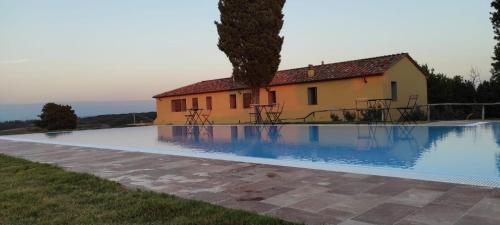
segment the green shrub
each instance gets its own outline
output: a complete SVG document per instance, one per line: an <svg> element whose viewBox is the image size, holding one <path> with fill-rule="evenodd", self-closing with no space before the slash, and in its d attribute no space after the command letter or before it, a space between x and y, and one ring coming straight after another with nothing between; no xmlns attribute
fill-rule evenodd
<svg viewBox="0 0 500 225"><path fill-rule="evenodd" d="M409 114L409 118L414 121L422 121L427 120L427 116L423 111L421 108L422 107L417 107L414 111Z"/></svg>
<svg viewBox="0 0 500 225"><path fill-rule="evenodd" d="M339 122L340 120L339 116L334 113L332 113L331 112L330 117L333 123L334 122Z"/></svg>
<svg viewBox="0 0 500 225"><path fill-rule="evenodd" d="M379 121L382 117L382 110L377 109L373 108L372 108L365 110L361 112L362 116L361 121Z"/></svg>
<svg viewBox="0 0 500 225"><path fill-rule="evenodd" d="M355 113L352 113L348 111L346 111L342 114L344 115L344 119L349 122L353 122L355 119L356 118Z"/></svg>

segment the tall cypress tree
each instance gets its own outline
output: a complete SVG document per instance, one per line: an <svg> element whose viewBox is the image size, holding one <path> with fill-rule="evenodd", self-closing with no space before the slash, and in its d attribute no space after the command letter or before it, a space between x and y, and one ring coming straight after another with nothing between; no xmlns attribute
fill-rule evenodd
<svg viewBox="0 0 500 225"><path fill-rule="evenodd" d="M491 14L491 20L495 34L494 38L497 42L494 48L494 53L492 67L492 76L489 82L487 81L483 82L477 90L480 101L493 102L498 102L500 98L500 0L493 0L491 4L493 10ZM494 106L492 112L496 117L500 116L500 107Z"/></svg>
<svg viewBox="0 0 500 225"><path fill-rule="evenodd" d="M259 103L259 89L268 85L272 80L276 72L281 61L281 57L280 53L284 39L280 34L284 21L282 11L286 0L219 0L218 7L220 11L220 22L215 22L219 36L218 48L227 55L233 67L233 71L232 75L234 80L247 86L252 89L252 103L256 104Z"/></svg>
<svg viewBox="0 0 500 225"><path fill-rule="evenodd" d="M492 57L493 61L492 66L492 76L491 80L494 81L500 82L500 0L495 0L491 3L491 7L493 8L490 19L492 23L495 35L494 38L497 42L496 46L494 48L494 56Z"/></svg>

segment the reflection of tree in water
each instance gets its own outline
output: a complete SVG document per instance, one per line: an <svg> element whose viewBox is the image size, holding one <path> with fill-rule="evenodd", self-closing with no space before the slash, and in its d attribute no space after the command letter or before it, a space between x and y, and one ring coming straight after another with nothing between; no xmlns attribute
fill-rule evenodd
<svg viewBox="0 0 500 225"><path fill-rule="evenodd" d="M500 123L496 123L494 124L490 124L490 125L492 128L493 133L493 137L495 140L498 146L500 147Z"/></svg>
<svg viewBox="0 0 500 225"><path fill-rule="evenodd" d="M429 141L425 144L424 148L429 148L433 145L442 140L448 137L453 134L455 134L458 136L462 136L467 128L463 126L430 126L428 127L429 137Z"/></svg>
<svg viewBox="0 0 500 225"><path fill-rule="evenodd" d="M493 137L499 148L500 148L500 123L496 123L494 124L490 124L490 125L492 128ZM496 163L497 169L500 175L500 154L498 151L496 154Z"/></svg>
<svg viewBox="0 0 500 225"><path fill-rule="evenodd" d="M496 164L498 173L500 174L500 153L496 153Z"/></svg>
<svg viewBox="0 0 500 225"><path fill-rule="evenodd" d="M72 133L72 131L63 131L59 132L49 132L45 134L47 137L52 138L61 137L59 136L67 135Z"/></svg>

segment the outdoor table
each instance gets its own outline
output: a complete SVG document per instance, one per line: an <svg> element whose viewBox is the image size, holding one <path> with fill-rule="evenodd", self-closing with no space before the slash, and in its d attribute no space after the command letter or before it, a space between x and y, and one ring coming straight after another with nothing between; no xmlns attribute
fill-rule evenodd
<svg viewBox="0 0 500 225"><path fill-rule="evenodd" d="M391 98L382 98L380 99L368 99L367 102L369 109L381 110L382 112L382 121L385 121L387 117L392 123L392 117L390 113L390 110L393 99Z"/></svg>
<svg viewBox="0 0 500 225"><path fill-rule="evenodd" d="M262 112L264 111L269 122L273 123L273 119L269 113L270 112L271 112L273 107L277 105L275 104L250 104L250 108L251 107L255 109L255 112L251 113L250 112L251 119L253 114L255 117L255 122L257 123L261 123L265 122L262 117Z"/></svg>
<svg viewBox="0 0 500 225"><path fill-rule="evenodd" d="M187 109L188 113L189 114L185 115L186 117L186 124L189 125L196 125L198 124L198 120L201 124L203 124L203 120L200 115L203 110L204 109L196 108L190 108L192 109Z"/></svg>

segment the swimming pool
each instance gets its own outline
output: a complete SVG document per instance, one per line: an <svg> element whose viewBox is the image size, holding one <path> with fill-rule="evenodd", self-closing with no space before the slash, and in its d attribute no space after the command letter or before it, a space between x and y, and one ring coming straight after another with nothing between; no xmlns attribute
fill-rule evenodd
<svg viewBox="0 0 500 225"><path fill-rule="evenodd" d="M242 125L226 126L156 126L35 134L0 136L0 139L111 149L226 160L346 172L459 183L496 187L500 187L500 123L483 123L470 126L429 126L423 125L415 126L381 125L377 126L363 125L299 125L265 126Z"/></svg>

